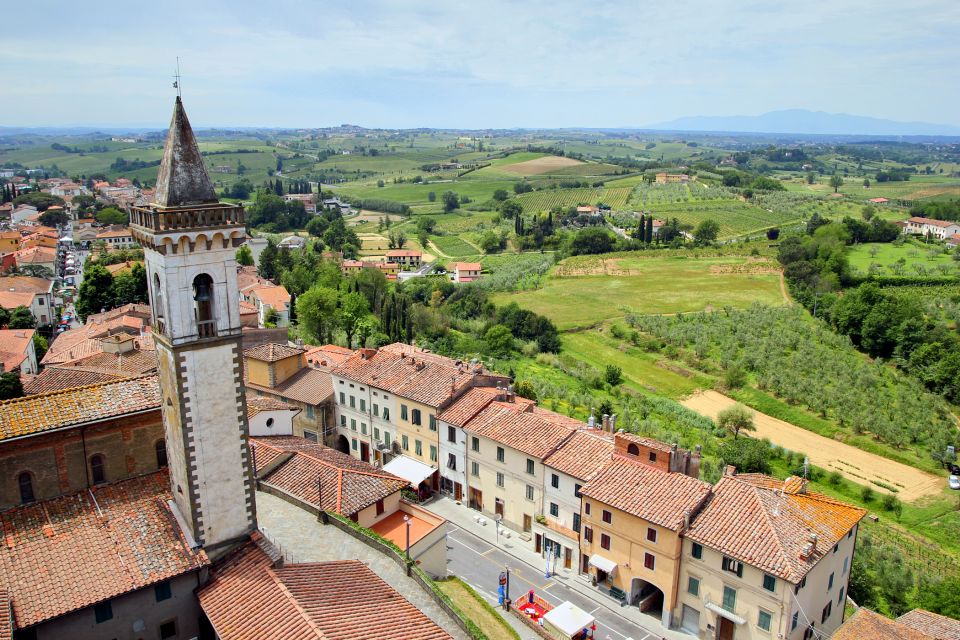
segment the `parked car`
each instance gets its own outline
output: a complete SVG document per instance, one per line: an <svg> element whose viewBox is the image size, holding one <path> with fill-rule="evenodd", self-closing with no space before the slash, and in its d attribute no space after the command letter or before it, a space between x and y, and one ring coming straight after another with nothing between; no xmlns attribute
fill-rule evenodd
<svg viewBox="0 0 960 640"><path fill-rule="evenodd" d="M960 490L960 476L956 475L950 475L948 479L948 484L951 489L956 490Z"/></svg>

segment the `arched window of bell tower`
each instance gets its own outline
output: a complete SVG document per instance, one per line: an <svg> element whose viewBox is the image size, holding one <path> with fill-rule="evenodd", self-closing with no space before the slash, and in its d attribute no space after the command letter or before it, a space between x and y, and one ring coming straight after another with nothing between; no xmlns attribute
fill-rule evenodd
<svg viewBox="0 0 960 640"><path fill-rule="evenodd" d="M193 280L193 296L195 304L195 314L198 336L202 338L216 336L216 322L214 314L214 303L213 280L208 274L199 274Z"/></svg>
<svg viewBox="0 0 960 640"><path fill-rule="evenodd" d="M165 321L164 316L164 307L163 294L159 275L155 273L153 279L153 312L161 332L164 332L164 325Z"/></svg>

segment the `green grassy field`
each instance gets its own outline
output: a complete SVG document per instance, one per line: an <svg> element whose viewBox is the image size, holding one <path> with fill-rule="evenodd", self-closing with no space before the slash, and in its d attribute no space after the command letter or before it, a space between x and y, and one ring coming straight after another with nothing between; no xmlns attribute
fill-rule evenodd
<svg viewBox="0 0 960 640"><path fill-rule="evenodd" d="M547 211L557 206L565 208L582 204L596 204L601 202L616 208L624 208L631 191L630 187L604 188L546 189L516 196L515 200L521 204L526 212Z"/></svg>
<svg viewBox="0 0 960 640"><path fill-rule="evenodd" d="M870 269L871 265L875 265L874 270L879 275L960 275L960 263L952 259L950 253L944 251L942 245L936 244L927 245L916 241L909 241L899 245L891 243L866 243L852 247L848 254L851 267L857 272L865 275ZM901 271L897 274L898 264Z"/></svg>
<svg viewBox="0 0 960 640"><path fill-rule="evenodd" d="M481 253L478 247L472 245L458 236L454 235L445 235L443 236L431 236L430 241L437 247L441 253L452 258L461 258L475 256Z"/></svg>
<svg viewBox="0 0 960 640"><path fill-rule="evenodd" d="M627 254L606 256L581 256L567 259L554 268L544 287L533 291L497 294L494 299L498 305L513 302L551 318L561 330L591 326L603 321L624 316L627 310L652 314L682 313L726 306L745 307L755 302L783 304L778 275L772 262L752 262L747 258L736 256L708 258L670 257L645 258L640 254Z"/></svg>

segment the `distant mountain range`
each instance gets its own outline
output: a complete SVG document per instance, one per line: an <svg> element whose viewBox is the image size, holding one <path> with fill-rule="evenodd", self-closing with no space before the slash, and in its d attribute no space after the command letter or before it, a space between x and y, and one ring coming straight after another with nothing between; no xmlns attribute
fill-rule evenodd
<svg viewBox="0 0 960 640"><path fill-rule="evenodd" d="M960 126L914 122L904 122L845 114L836 114L800 109L774 111L754 116L699 116L685 117L644 127L648 129L679 131L697 131L804 134L841 135L939 136L948 135L960 135Z"/></svg>

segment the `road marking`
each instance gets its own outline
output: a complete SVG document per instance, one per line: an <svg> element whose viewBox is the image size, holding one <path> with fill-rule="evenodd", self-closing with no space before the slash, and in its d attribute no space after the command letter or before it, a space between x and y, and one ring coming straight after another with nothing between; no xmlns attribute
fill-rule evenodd
<svg viewBox="0 0 960 640"><path fill-rule="evenodd" d="M491 548L484 552L480 552L479 555L483 556L487 556L487 555L495 550L495 548Z"/></svg>

